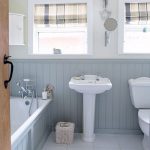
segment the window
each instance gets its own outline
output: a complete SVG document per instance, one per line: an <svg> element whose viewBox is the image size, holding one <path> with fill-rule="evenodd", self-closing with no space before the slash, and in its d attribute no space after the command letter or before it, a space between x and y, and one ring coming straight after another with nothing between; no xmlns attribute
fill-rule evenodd
<svg viewBox="0 0 150 150"><path fill-rule="evenodd" d="M90 42L92 37L91 33L92 33L91 29L92 29L90 24L91 20L89 16L88 10L89 5L88 0L81 1L77 0L70 1L68 2L65 0L58 2L60 1L48 0L38 0L40 1L33 0L29 0L29 42L30 52L33 54L89 54L92 46L92 42Z"/></svg>
<svg viewBox="0 0 150 150"><path fill-rule="evenodd" d="M123 49L123 53L143 54L150 53L150 11L150 2L149 2L145 0L125 0L122 7L120 9L123 7L122 11L123 9L124 11L119 15L120 25L119 35L121 40L119 40L119 49ZM120 19L122 16L123 18L124 19Z"/></svg>

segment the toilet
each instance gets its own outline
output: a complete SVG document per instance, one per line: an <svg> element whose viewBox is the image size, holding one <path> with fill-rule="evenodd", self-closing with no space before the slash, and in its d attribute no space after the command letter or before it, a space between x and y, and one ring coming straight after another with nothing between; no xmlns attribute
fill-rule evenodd
<svg viewBox="0 0 150 150"><path fill-rule="evenodd" d="M138 115L139 125L141 129L144 134L143 143L144 150L150 150L150 78L146 77L139 77L141 78L131 79L129 81L129 85L131 100L134 107L138 109Z"/></svg>

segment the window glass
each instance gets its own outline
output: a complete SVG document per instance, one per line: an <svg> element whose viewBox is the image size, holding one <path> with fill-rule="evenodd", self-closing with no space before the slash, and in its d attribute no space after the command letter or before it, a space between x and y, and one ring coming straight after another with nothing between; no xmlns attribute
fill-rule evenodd
<svg viewBox="0 0 150 150"><path fill-rule="evenodd" d="M87 4L85 3L76 3L72 4L35 4L34 7L34 53L43 54L87 54Z"/></svg>
<svg viewBox="0 0 150 150"><path fill-rule="evenodd" d="M127 53L150 53L150 46L149 42L150 36L150 2L142 2L142 0L141 1L141 2L138 0L136 3L136 0L129 0L125 3L124 8L125 6L125 14L124 33L124 52Z"/></svg>

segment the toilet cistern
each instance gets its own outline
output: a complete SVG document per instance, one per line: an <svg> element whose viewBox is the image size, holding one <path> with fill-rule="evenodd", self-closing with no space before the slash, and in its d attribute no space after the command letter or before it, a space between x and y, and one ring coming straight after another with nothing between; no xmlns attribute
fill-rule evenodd
<svg viewBox="0 0 150 150"><path fill-rule="evenodd" d="M131 100L132 103L134 107L138 109L138 117L139 125L141 129L144 134L143 143L144 150L150 150L150 78L148 77L139 77L141 78L131 79L128 81L129 85Z"/></svg>
<svg viewBox="0 0 150 150"><path fill-rule="evenodd" d="M112 84L108 78L103 78L99 76L95 75L83 75L85 76L76 77L72 77L69 83L69 87L77 92L82 93L83 95L83 140L87 142L93 142L95 138L94 129L95 108L95 106L96 94L100 94L105 92L106 91L111 89L112 88Z"/></svg>

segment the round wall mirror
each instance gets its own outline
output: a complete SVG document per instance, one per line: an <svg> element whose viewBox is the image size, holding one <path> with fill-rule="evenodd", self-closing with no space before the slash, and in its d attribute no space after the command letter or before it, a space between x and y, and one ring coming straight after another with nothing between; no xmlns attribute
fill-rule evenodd
<svg viewBox="0 0 150 150"><path fill-rule="evenodd" d="M116 20L113 18L107 18L105 22L104 21L104 26L107 31L114 31L117 27L118 25L117 20Z"/></svg>

